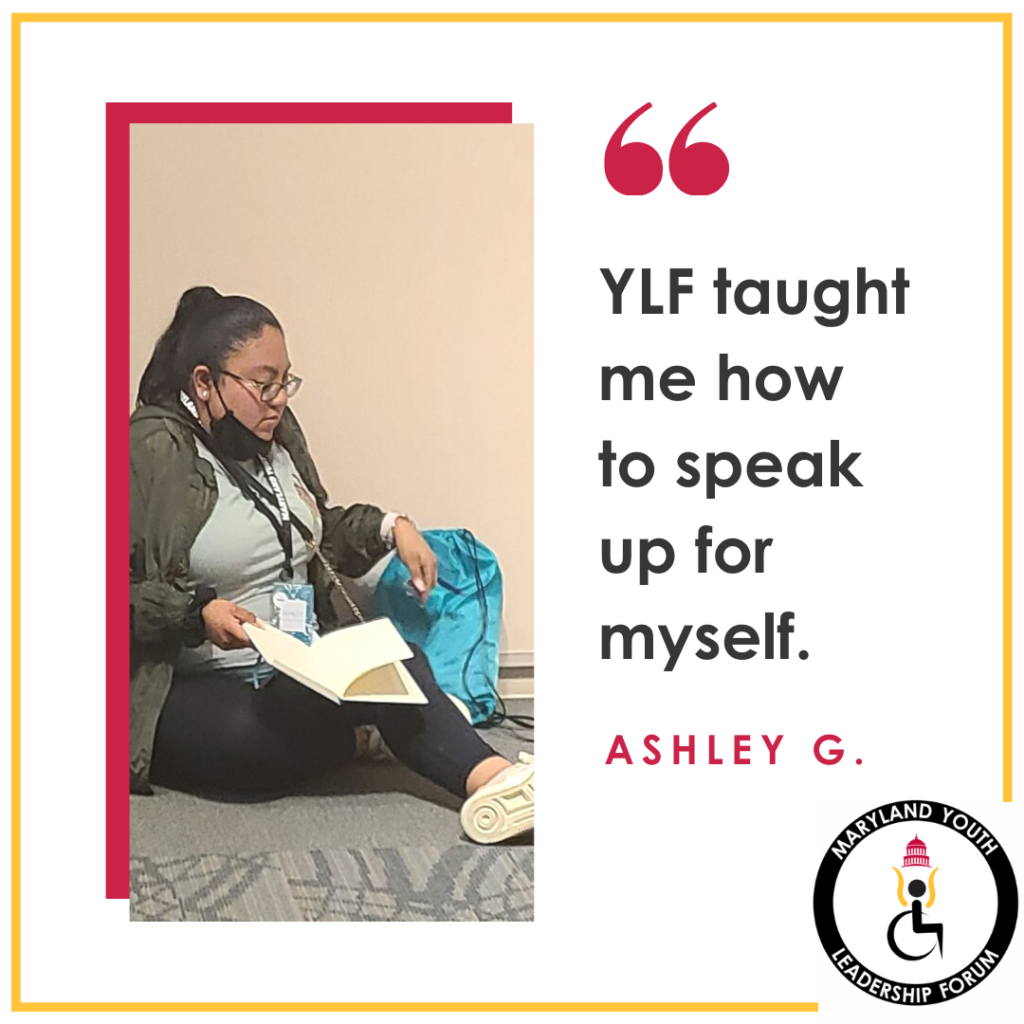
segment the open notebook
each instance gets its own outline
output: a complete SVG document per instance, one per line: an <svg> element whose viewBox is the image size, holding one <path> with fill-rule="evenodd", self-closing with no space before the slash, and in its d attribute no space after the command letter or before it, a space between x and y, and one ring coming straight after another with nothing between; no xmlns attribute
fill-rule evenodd
<svg viewBox="0 0 1024 1024"><path fill-rule="evenodd" d="M259 626L245 625L245 630L262 657L273 667L336 703L355 701L412 704L429 703L402 661L414 655L389 619L382 618L340 629L325 635L310 646L262 621Z"/></svg>

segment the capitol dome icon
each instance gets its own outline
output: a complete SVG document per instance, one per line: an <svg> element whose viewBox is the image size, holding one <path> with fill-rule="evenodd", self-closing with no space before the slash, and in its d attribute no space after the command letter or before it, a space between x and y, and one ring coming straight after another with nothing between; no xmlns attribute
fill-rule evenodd
<svg viewBox="0 0 1024 1024"><path fill-rule="evenodd" d="M907 844L905 856L903 862L903 867L930 867L930 860L927 854L927 848L925 843L915 834L914 839Z"/></svg>

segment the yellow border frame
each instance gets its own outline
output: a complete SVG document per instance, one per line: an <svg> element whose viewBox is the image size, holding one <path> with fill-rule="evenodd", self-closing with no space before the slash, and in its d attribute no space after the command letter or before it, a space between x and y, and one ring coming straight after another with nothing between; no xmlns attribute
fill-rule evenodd
<svg viewBox="0 0 1024 1024"><path fill-rule="evenodd" d="M12 581L12 767L12 902L12 1011L306 1011L437 1011L775 1012L817 1012L817 1002L623 1002L391 1003L93 1002L89 1003L21 1001L21 701L21 524L20 520L21 444L21 209L21 24L44 22L453 22L582 23L586 22L859 23L873 22L910 23L989 22L1003 25L1003 723L1003 801L1012 802L1012 14L898 13L818 13L814 14L760 13L625 14L543 13L408 14L374 13L275 14L215 13L12 13L12 251L11 359Z"/></svg>

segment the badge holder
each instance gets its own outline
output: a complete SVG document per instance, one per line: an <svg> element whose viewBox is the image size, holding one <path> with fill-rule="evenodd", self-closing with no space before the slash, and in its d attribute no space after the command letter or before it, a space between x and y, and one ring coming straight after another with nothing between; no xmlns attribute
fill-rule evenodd
<svg viewBox="0 0 1024 1024"><path fill-rule="evenodd" d="M272 626L300 640L307 645L312 645L315 618L314 613L314 597L312 584L275 583L273 587L272 596L273 615Z"/></svg>

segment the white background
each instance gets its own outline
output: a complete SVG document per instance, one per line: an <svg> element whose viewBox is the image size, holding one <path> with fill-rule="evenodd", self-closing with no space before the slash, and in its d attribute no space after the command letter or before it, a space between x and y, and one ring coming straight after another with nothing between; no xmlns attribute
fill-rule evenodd
<svg viewBox="0 0 1024 1024"><path fill-rule="evenodd" d="M836 831L860 813L890 799L942 799L974 813L1021 864L1020 815L1000 800L1001 576L1001 43L998 25L58 25L23 27L23 721L23 998L27 1000L818 1000L824 1019L893 1012L859 994L826 962L809 908L816 867ZM105 101L512 100L514 121L536 124L536 412L538 744L543 767L535 924L487 930L428 924L147 928L127 921L127 903L103 900L103 756L102 507ZM740 278L854 278L857 265L884 279L902 265L912 282L905 317L854 316L834 330L800 317L716 317L710 279L718 265ZM655 662L600 661L600 623L757 623L766 610L793 610L809 661L700 662L687 653L672 674ZM666 179L649 197L619 197L602 178L604 145L620 120L646 101L655 104L627 134L667 153L678 127L711 100L719 104L691 136L721 145L733 168L727 186L713 198L687 198ZM864 454L854 468L864 488L757 490L743 483L711 502L672 483L677 452L826 449L831 437ZM834 402L718 403L713 375L719 351L753 368L768 364L846 367ZM600 403L600 366L605 363L687 364L699 378L687 403ZM752 766L641 764L645 733L754 734ZM720 536L774 537L764 576L694 575L689 565L696 528L707 521ZM654 536L677 543L677 567L645 588L600 570L600 539ZM600 488L597 452L603 439L653 455L661 471L648 489ZM640 317L636 303L641 266L653 267L657 301L665 300L668 266L693 266L695 290L678 316ZM948 1020L1001 1011L1013 999L1018 942L992 979L942 1012ZM638 267L622 317L613 317L599 267ZM848 756L833 769L814 762L809 744L828 731L841 735ZM632 741L634 766L603 764L616 732ZM759 733L785 733L777 767L756 753ZM83 541L67 550L71 516ZM399 948L413 963L396 973Z"/></svg>

